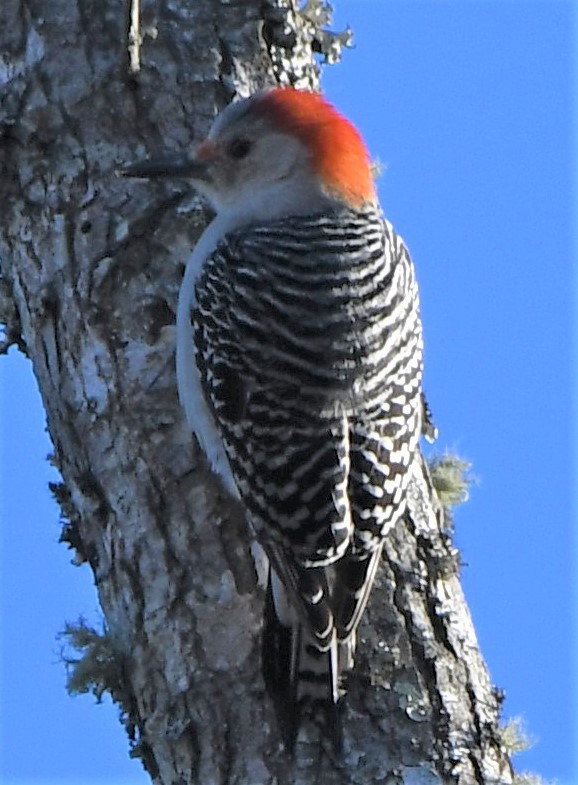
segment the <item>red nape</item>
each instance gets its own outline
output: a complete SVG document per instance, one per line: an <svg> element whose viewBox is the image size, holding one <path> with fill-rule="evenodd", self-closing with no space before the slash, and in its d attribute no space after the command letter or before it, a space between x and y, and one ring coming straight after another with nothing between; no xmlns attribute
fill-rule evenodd
<svg viewBox="0 0 578 785"><path fill-rule="evenodd" d="M371 171L369 154L360 134L351 122L344 117L320 94L287 87L274 89L264 94L254 107L254 111L271 119L279 129L298 138L310 151L313 168L329 192L336 195L353 206L359 207L376 199L375 188Z"/></svg>

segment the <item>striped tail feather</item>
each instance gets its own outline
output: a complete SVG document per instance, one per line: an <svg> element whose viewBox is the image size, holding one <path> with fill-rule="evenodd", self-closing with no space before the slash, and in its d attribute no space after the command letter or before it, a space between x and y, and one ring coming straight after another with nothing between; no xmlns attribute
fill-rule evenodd
<svg viewBox="0 0 578 785"><path fill-rule="evenodd" d="M266 688L272 698L283 738L287 749L292 753L300 725L306 717L321 725L324 734L329 737L336 752L341 752L342 740L338 644L335 628L331 619L331 632L322 637L311 632L310 622L306 624L289 601L284 587L274 570L270 569L265 603L262 642L262 668ZM300 568L305 574L305 583L310 591L314 579L309 573L324 572L323 568L315 569ZM319 619L321 615L315 612L314 617Z"/></svg>
<svg viewBox="0 0 578 785"><path fill-rule="evenodd" d="M365 610L371 591L381 556L383 542L372 551L356 555L348 555L334 565L335 575L333 598L332 604L334 612L338 638L340 642L350 641L350 664L343 663L343 667L353 668L353 656L355 649L355 633Z"/></svg>

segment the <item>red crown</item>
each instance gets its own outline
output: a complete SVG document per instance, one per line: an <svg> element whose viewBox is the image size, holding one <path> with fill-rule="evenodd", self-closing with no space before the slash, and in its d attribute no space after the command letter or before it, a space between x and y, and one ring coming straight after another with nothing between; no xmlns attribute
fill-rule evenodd
<svg viewBox="0 0 578 785"><path fill-rule="evenodd" d="M357 208L366 202L376 201L375 188L371 172L369 154L361 136L353 124L344 117L320 94L286 87L274 89L265 93L254 105L254 111L271 119L280 130L292 134L302 142L310 152L313 168L329 192L335 194Z"/></svg>

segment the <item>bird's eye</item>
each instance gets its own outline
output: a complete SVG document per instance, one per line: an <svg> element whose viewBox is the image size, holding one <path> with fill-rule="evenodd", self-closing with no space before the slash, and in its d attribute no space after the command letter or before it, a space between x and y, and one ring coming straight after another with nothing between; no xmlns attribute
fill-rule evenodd
<svg viewBox="0 0 578 785"><path fill-rule="evenodd" d="M245 138L235 138L229 143L227 150L228 155L232 158L239 160L246 157L252 146L251 141Z"/></svg>

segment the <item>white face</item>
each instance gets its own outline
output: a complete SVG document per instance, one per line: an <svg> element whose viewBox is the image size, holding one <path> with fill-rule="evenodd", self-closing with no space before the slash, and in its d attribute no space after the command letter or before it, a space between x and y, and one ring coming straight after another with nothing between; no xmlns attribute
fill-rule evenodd
<svg viewBox="0 0 578 785"><path fill-rule="evenodd" d="M208 198L217 212L253 213L268 218L309 211L316 200L327 200L311 170L308 152L302 143L292 136L281 132L265 119L248 111L254 98L250 98L231 105L218 116L205 143L197 150L197 158L206 166L206 175L194 181L196 188Z"/></svg>

